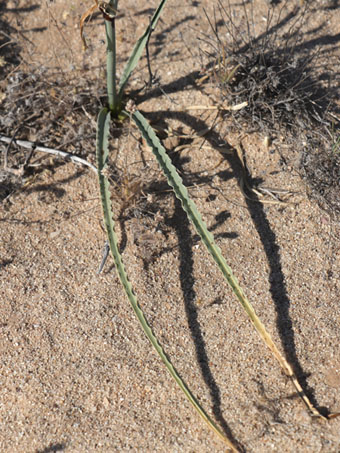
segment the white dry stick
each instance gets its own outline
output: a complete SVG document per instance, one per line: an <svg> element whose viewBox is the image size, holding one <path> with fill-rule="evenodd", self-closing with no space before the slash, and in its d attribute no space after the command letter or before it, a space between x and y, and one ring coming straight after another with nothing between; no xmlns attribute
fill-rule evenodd
<svg viewBox="0 0 340 453"><path fill-rule="evenodd" d="M248 102L246 101L239 104L231 106L227 105L223 105L203 106L204 105L191 106L185 107L185 110L220 110L237 111L242 109L243 108L248 106Z"/></svg>
<svg viewBox="0 0 340 453"><path fill-rule="evenodd" d="M50 154L63 157L63 158L71 160L72 162L84 165L88 167L92 170L97 173L97 168L93 165L85 160L77 156L67 152L51 148L41 146L29 141L19 140L16 139L12 140L12 138L0 135L0 141L8 144L13 143L24 148L32 150Z"/></svg>

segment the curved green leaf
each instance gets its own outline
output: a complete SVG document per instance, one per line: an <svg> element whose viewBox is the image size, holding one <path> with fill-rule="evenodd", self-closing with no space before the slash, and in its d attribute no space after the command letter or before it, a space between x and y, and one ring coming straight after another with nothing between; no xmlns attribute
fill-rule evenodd
<svg viewBox="0 0 340 453"><path fill-rule="evenodd" d="M278 350L271 337L256 314L255 311L240 287L237 280L222 254L220 249L215 242L213 236L208 230L206 225L197 209L195 204L189 197L188 192L170 159L155 133L147 121L140 112L136 111L130 114L134 121L153 152L159 164L167 178L169 184L173 189L177 197L181 202L184 210L193 224L196 230L227 281L259 334L263 340L271 350L286 374L292 381L300 396L310 412L314 416L325 418L312 404L303 390L290 365Z"/></svg>
<svg viewBox="0 0 340 453"><path fill-rule="evenodd" d="M136 44L125 68L122 75L119 86L118 98L120 104L124 89L132 72L135 68L141 56L149 38L152 32L155 28L159 19L161 13L164 7L167 0L161 0L161 1L151 20L149 25L143 35L139 39Z"/></svg>

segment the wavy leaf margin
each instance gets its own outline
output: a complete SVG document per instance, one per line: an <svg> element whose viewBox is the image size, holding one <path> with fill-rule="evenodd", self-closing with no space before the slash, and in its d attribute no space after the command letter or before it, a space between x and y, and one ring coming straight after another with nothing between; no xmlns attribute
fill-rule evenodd
<svg viewBox="0 0 340 453"><path fill-rule="evenodd" d="M141 309L126 272L119 249L118 241L115 229L110 197L109 182L105 174L108 158L108 146L109 126L111 117L111 113L107 108L103 108L98 115L97 128L97 133L96 154L99 185L106 230L110 247L120 280L136 316L138 319L147 337L156 350L161 359L170 373L189 401L201 417L208 425L227 445L232 452L237 452L237 449L202 407L197 399L183 380L167 356L147 321L146 317Z"/></svg>

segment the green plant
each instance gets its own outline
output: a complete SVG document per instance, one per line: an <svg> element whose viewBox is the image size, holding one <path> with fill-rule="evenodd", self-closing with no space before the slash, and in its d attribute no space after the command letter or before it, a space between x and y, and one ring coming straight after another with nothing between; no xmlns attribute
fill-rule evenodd
<svg viewBox="0 0 340 453"><path fill-rule="evenodd" d="M291 379L298 393L313 416L325 418L310 402L299 383L291 367L276 347L242 290L228 265L202 219L194 203L189 197L188 192L170 159L150 125L141 113L135 109L132 102L128 103L125 111L123 105L123 92L131 73L136 66L151 34L156 25L166 0L161 1L144 34L137 42L120 81L118 91L116 85L115 13L119 2L112 0L105 4L96 0L96 5L104 14L107 43L107 61L108 105L100 111L97 124L97 141L96 148L97 164L100 192L107 235L110 247L121 283L136 315L146 335L157 352L172 376L199 414L216 434L225 442L232 451L239 451L232 443L204 410L178 373L161 346L148 323L146 318L138 303L137 298L127 275L119 250L111 206L109 182L107 177L109 153L108 149L110 121L115 117L131 117L154 154L176 196L181 202L183 208L201 238L207 249L217 264L257 331L279 362L286 375ZM88 12L82 17L82 26L88 14Z"/></svg>
<svg viewBox="0 0 340 453"><path fill-rule="evenodd" d="M102 1L94 0L95 4L83 15L80 22L81 34L84 49L86 46L86 42L83 33L83 28L86 18L97 8L102 12L105 20L105 24L107 48L107 83L108 105L110 111L115 117L119 117L122 113L123 105L122 101L125 88L132 72L136 67L151 34L155 28L167 0L162 0L159 5L150 21L149 25L146 29L144 34L137 41L125 68L117 89L116 80L116 45L115 18L118 7L118 0L111 0L107 3Z"/></svg>

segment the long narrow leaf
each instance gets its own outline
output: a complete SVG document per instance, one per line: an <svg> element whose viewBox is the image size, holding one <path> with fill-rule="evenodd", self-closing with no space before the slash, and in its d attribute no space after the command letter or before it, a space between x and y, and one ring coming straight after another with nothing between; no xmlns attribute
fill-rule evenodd
<svg viewBox="0 0 340 453"><path fill-rule="evenodd" d="M108 101L109 107L112 112L115 112L119 110L117 99L116 82L116 49L115 26L115 21L109 21L105 20L106 39L107 47L106 51L107 71L107 87Z"/></svg>
<svg viewBox="0 0 340 453"><path fill-rule="evenodd" d="M240 287L236 278L233 274L231 269L226 262L219 248L215 242L213 236L208 230L206 225L203 221L194 203L189 197L188 192L170 159L150 125L140 112L131 113L132 118L150 147L168 180L169 185L173 188L177 197L181 202L184 210L193 224L196 230L223 274L259 334L263 340L271 350L283 369L286 375L290 377L299 395L312 415L318 417L325 418L312 404L303 390L290 365L279 351L273 341L270 335L267 331Z"/></svg>
<svg viewBox="0 0 340 453"><path fill-rule="evenodd" d="M152 32L155 28L157 24L158 20L167 0L161 0L161 1L151 20L149 25L143 35L139 39L136 44L125 68L122 75L119 86L119 92L118 94L119 104L121 101L124 89L132 72L135 68L140 58L147 43L149 37Z"/></svg>
<svg viewBox="0 0 340 453"><path fill-rule="evenodd" d="M107 43L106 52L107 74L107 86L108 102L111 112L117 113L120 107L118 104L116 82L116 63L117 59L116 50L116 41L115 20L115 16L109 20L105 19L106 45ZM108 4L104 4L115 14L117 13L118 5L118 0L110 0Z"/></svg>
<svg viewBox="0 0 340 453"><path fill-rule="evenodd" d="M109 183L105 173L105 169L107 165L108 153L108 137L109 131L110 113L108 109L104 108L99 112L97 127L97 148L96 152L98 173L101 198L108 240L121 283L136 315L147 337L156 350L168 370L195 409L212 430L227 444L231 451L235 452L239 451L234 446L210 417L204 410L196 398L182 379L166 355L148 323L139 305L125 270L119 250L117 237L115 231L115 226L113 218L110 198Z"/></svg>

